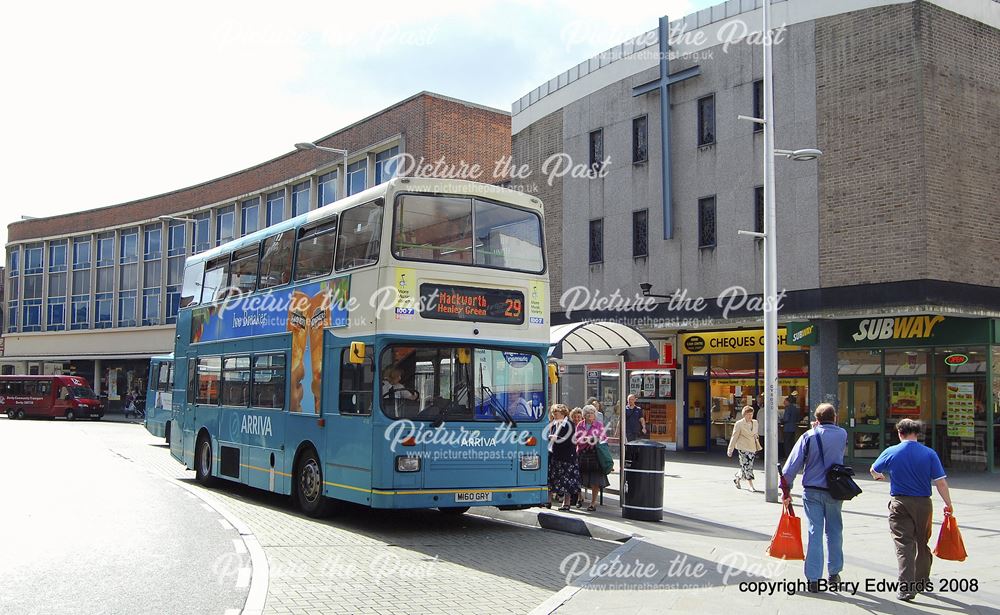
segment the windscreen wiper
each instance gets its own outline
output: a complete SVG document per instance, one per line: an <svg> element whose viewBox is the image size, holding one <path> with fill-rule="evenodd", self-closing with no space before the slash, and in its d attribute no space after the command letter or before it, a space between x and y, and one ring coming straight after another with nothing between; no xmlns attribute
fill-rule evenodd
<svg viewBox="0 0 1000 615"><path fill-rule="evenodd" d="M482 365L480 365L480 378L481 382L480 389L480 393L488 402L495 412L499 413L512 428L516 428L517 426L516 422L499 401L491 388L484 383L482 371ZM490 396L487 399L486 395Z"/></svg>

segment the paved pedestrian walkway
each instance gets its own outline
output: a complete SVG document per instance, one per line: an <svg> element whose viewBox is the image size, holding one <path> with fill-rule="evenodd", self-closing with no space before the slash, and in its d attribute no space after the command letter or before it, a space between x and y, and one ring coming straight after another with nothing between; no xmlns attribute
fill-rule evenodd
<svg viewBox="0 0 1000 615"><path fill-rule="evenodd" d="M664 521L657 523L623 520L612 488L597 513L573 512L599 524L641 535L601 561L600 565L570 568L567 589L535 610L540 613L662 613L666 612L807 613L1000 613L1000 525L996 521L1000 506L1000 483L995 476L984 474L955 475L949 478L956 514L970 557L965 562L935 561L932 573L936 591L909 603L899 602L888 585L897 577L895 552L886 521L890 485L859 475L864 494L844 505L845 555L844 581L859 584L855 592L807 594L801 586L790 596L788 587L774 582L804 580L801 561L785 562L764 555L780 515L780 505L765 502L764 493L736 489L731 479L737 462L709 454L669 453L665 472ZM934 545L942 516L942 503L935 493ZM793 494L797 514L801 515L801 485L797 481ZM758 490L764 487L763 472L759 470ZM617 475L611 476L612 486L617 487ZM955 585L942 591L944 582Z"/></svg>
<svg viewBox="0 0 1000 615"><path fill-rule="evenodd" d="M450 518L434 511L379 511L354 506L328 519L311 519L296 512L285 497L226 482L207 490L194 482L193 473L174 461L161 439L152 437L140 426L89 424L80 426L88 436L99 438L113 451L161 477L182 482L214 501L247 525L265 552L267 563L267 593L264 614L330 613L387 615L415 613L449 615L489 613L525 613L566 586L560 567L567 558L582 557L599 562L618 545L609 542L524 527L470 514Z"/></svg>

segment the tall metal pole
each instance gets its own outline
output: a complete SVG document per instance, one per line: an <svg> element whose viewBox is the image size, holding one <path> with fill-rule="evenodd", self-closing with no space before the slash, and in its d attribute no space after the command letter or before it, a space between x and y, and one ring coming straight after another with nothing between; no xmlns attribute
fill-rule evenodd
<svg viewBox="0 0 1000 615"><path fill-rule="evenodd" d="M778 434L777 405L778 383L777 290L776 221L774 165L774 132L772 46L770 23L770 0L763 0L763 55L764 135L764 282L763 286L764 300L764 400L765 422L765 498L767 502L778 502Z"/></svg>
<svg viewBox="0 0 1000 615"><path fill-rule="evenodd" d="M618 406L620 407L619 420L619 471L619 477L620 481L619 488L619 505L622 506L625 498L625 468L626 422L625 412L626 400L626 358L624 352L619 357L619 395Z"/></svg>

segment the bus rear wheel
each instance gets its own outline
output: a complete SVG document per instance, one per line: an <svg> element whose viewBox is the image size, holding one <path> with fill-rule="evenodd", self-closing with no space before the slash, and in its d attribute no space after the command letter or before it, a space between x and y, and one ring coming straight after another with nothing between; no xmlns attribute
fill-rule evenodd
<svg viewBox="0 0 1000 615"><path fill-rule="evenodd" d="M210 437L203 435L198 439L195 454L195 460L196 480L202 485L206 487L210 487L214 484L215 480L212 474L212 447Z"/></svg>
<svg viewBox="0 0 1000 615"><path fill-rule="evenodd" d="M16 412L16 417L18 420L22 420L26 418L26 414L24 410L19 408Z"/></svg>
<svg viewBox="0 0 1000 615"><path fill-rule="evenodd" d="M294 482L294 494L300 508L306 515L316 518L327 516L332 512L332 506L330 501L323 493L323 477L319 457L314 450L310 448L303 452L297 464Z"/></svg>
<svg viewBox="0 0 1000 615"><path fill-rule="evenodd" d="M16 419L16 415L14 410L12 409L7 409L6 412L8 419L12 420Z"/></svg>

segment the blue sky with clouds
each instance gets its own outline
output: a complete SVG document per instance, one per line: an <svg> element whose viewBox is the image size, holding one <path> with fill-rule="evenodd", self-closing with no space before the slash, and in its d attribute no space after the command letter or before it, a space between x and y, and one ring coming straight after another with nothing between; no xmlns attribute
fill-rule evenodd
<svg viewBox="0 0 1000 615"><path fill-rule="evenodd" d="M227 174L289 151L293 142L316 139L424 89L509 111L511 102L567 68L626 39L655 27L659 15L681 16L719 2L704 0L669 0L614 3L593 0L404 2L395 0L353 3L292 0L279 4L265 1L140 3L117 0L88 3L60 1L44 3L6 3L0 11L0 51L5 59L0 68L5 94L0 101L0 159L4 188L0 219L0 241L6 241L6 225L24 215L41 216L108 205L161 193Z"/></svg>

